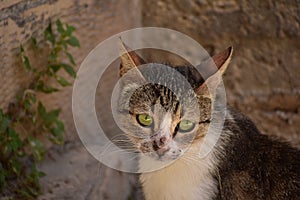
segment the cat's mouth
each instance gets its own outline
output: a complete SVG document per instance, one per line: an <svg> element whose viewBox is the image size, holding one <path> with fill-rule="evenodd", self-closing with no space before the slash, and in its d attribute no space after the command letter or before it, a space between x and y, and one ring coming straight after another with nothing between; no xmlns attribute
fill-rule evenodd
<svg viewBox="0 0 300 200"><path fill-rule="evenodd" d="M182 150L178 149L176 150L172 149L169 147L165 148L162 148L158 149L155 151L151 151L143 152L143 154L155 160L162 161L171 161L175 160L181 156L182 154Z"/></svg>
<svg viewBox="0 0 300 200"><path fill-rule="evenodd" d="M163 157L170 149L171 148L160 148L162 149L158 149L156 152L159 157Z"/></svg>

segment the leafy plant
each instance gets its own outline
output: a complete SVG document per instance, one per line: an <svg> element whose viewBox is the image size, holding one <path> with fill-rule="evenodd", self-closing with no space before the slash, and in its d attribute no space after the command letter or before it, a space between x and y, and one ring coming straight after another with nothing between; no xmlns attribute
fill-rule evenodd
<svg viewBox="0 0 300 200"><path fill-rule="evenodd" d="M5 193L11 196L26 198L35 198L40 192L39 178L46 175L37 169L36 164L42 161L45 153L44 143L40 139L46 137L54 144L63 144L64 123L59 119L60 109L47 110L42 101L37 98L37 93L42 93L47 94L57 92L62 88L71 85L61 71L65 71L71 78L76 78L75 65L75 61L68 49L72 47L80 47L79 41L73 34L75 28L67 24L62 24L60 20L56 20L55 24L50 23L44 32L44 38L39 44L35 38L32 38L32 43L34 54L44 51L48 52L45 58L47 61L45 67L36 67L32 65L23 45L20 45L20 55L25 68L32 81L26 88L22 89L21 93L16 97L16 101L10 104L6 114L0 107L0 189ZM40 46L44 47L41 50Z"/></svg>

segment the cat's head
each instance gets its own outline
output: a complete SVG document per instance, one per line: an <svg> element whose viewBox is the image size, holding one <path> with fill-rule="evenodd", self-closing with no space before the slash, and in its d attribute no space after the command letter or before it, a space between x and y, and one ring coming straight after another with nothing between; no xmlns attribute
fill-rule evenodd
<svg viewBox="0 0 300 200"><path fill-rule="evenodd" d="M191 144L197 143L201 144L203 138L206 134L211 121L211 115L212 103L216 97L213 90L217 87L220 81L220 77L225 71L231 59L232 51L231 47L220 53L206 60L200 64L201 74L192 66L172 66L155 63L146 63L136 52L132 51L127 47L123 46L125 50L121 57L120 74L119 74L121 82L118 104L119 115L118 120L121 127L131 142L134 148L155 160L166 161L174 160L181 156ZM207 84L208 82L215 87L208 89Z"/></svg>

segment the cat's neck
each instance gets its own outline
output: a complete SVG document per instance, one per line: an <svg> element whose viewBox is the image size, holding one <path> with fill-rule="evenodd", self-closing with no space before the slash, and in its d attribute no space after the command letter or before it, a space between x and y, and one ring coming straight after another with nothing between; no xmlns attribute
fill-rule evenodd
<svg viewBox="0 0 300 200"><path fill-rule="evenodd" d="M173 163L162 169L147 173L141 174L140 179L143 186L143 189L146 199L158 199L171 200L175 199L200 200L211 199L215 197L218 191L218 186L219 182L214 178L218 173L218 168L219 158L222 154L223 144L227 140L224 138L217 143L220 148L214 148L208 155L201 159L199 157L201 146L200 142L193 143L192 145L184 155ZM147 166L152 165L151 161L143 158L140 162L140 168Z"/></svg>
<svg viewBox="0 0 300 200"><path fill-rule="evenodd" d="M205 199L209 199L214 196L217 188L214 180L210 172L213 168L212 160L214 159L208 156L204 159L200 160L195 159L180 158L170 165L162 169L153 172L145 173L140 176L141 183L143 184L143 189L146 199L154 199L161 200L159 199L169 200L178 199L199 200L199 196L201 196ZM144 161L141 161L140 165L147 165L148 163Z"/></svg>

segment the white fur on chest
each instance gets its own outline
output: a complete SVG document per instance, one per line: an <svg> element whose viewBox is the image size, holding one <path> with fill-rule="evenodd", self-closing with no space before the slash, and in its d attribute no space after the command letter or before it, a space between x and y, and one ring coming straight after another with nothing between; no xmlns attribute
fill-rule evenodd
<svg viewBox="0 0 300 200"><path fill-rule="evenodd" d="M156 171L142 174L140 178L143 188L144 193L147 200L202 200L211 199L214 197L217 190L217 183L213 178L211 172L214 171L214 162L213 155L209 155L202 159L198 159L194 156L189 156L189 153L186 153L183 158L178 159L174 163L167 167ZM144 160L144 163L139 163L142 165L147 165ZM191 159L188 160L187 156ZM192 152L190 155L194 155Z"/></svg>

